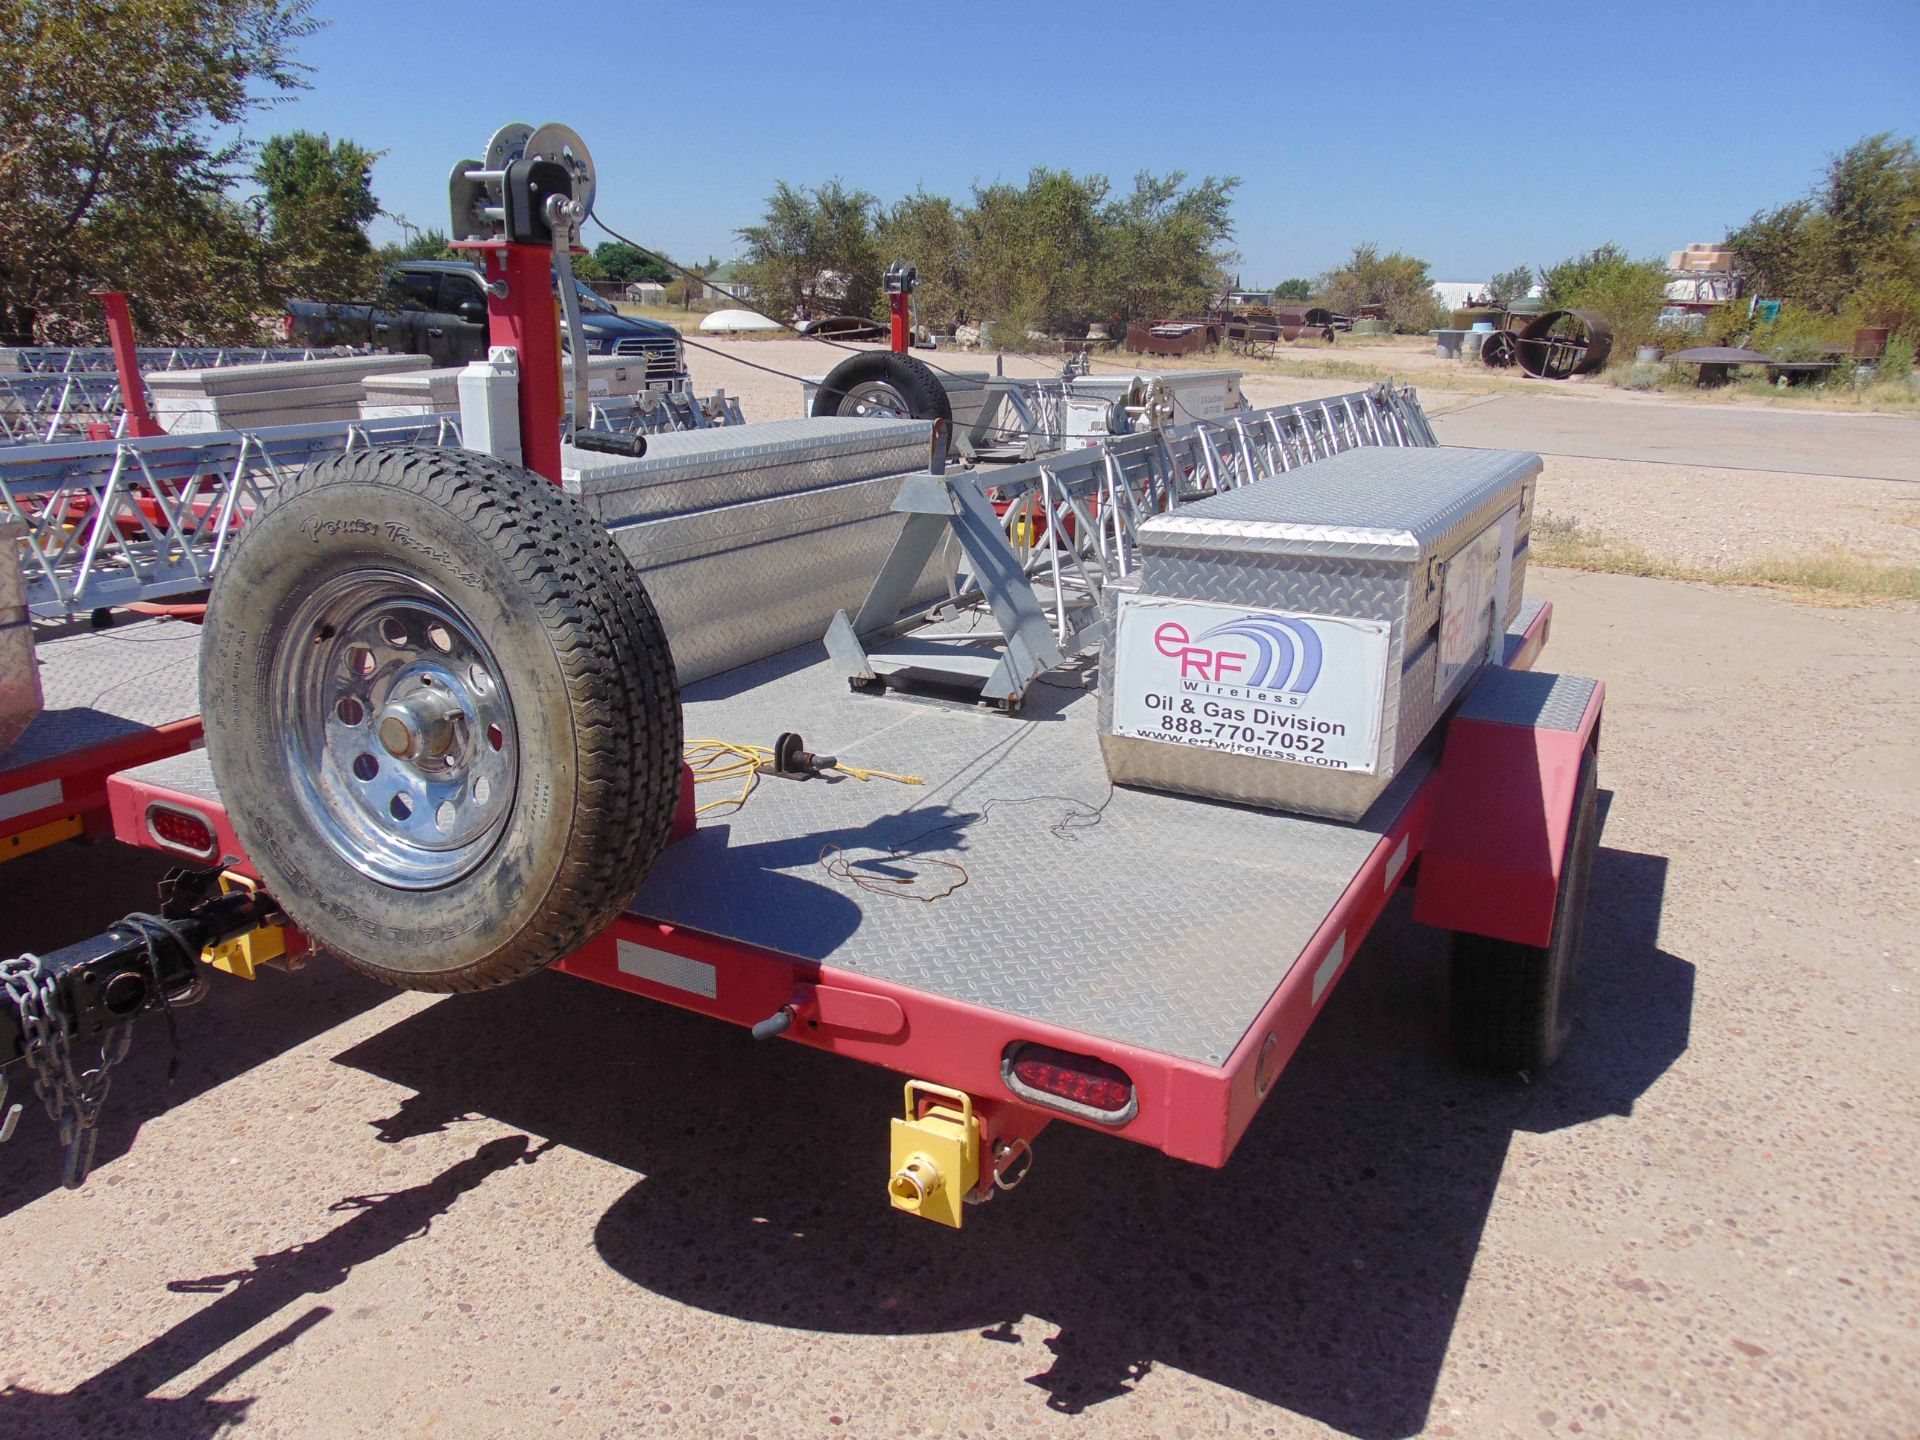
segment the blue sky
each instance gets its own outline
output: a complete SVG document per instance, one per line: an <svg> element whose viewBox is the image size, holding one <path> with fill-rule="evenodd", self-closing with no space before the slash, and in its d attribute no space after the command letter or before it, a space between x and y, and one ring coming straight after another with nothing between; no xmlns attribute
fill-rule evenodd
<svg viewBox="0 0 1920 1440"><path fill-rule="evenodd" d="M836 176L890 201L919 187L962 197L974 181L1020 180L1034 164L1105 173L1122 185L1139 169L1242 176L1235 213L1246 284L1320 273L1365 239L1427 258L1437 279L1479 280L1516 263L1544 264L1610 239L1644 255L1716 238L1757 209L1804 193L1831 153L1876 130L1920 135L1920 2L1728 4L1279 5L951 0L941 4L660 3L318 0L314 12L332 23L302 47L314 88L256 118L249 133L318 129L387 151L374 180L382 205L418 224L446 227L446 173L505 120L563 121L582 133L600 169L600 213L618 228L685 261L736 253L735 228L754 220L776 180L812 184Z"/></svg>

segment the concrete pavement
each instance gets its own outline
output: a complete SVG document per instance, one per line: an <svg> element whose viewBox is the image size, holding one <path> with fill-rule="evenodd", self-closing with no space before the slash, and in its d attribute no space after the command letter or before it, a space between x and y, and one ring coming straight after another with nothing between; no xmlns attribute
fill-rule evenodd
<svg viewBox="0 0 1920 1440"><path fill-rule="evenodd" d="M1434 427L1441 444L1533 450L1545 454L1677 463L1686 465L1920 482L1920 419L1878 414L1859 414L1623 397L1615 399L1540 394L1434 398Z"/></svg>

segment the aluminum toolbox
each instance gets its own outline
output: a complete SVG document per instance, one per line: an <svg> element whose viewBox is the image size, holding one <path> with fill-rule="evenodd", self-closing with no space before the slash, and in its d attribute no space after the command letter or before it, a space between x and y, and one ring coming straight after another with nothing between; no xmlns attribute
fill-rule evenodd
<svg viewBox="0 0 1920 1440"><path fill-rule="evenodd" d="M905 519L891 509L903 477L887 476L687 514L610 526L608 532L640 573L660 616L683 684L806 644L817 644L836 612L858 607L901 531ZM947 592L937 553L914 588L914 604L927 604Z"/></svg>
<svg viewBox="0 0 1920 1440"><path fill-rule="evenodd" d="M681 432L650 437L645 457L634 459L568 448L563 452L563 488L577 496L604 525L646 517L683 514L926 468L932 422L854 417L823 417Z"/></svg>
<svg viewBox="0 0 1920 1440"><path fill-rule="evenodd" d="M1342 819L1361 818L1485 663L1491 647L1519 612L1538 456L1512 451L1363 447L1142 522L1134 584L1114 589L1101 659L1099 728L1108 774L1123 783Z"/></svg>
<svg viewBox="0 0 1920 1440"><path fill-rule="evenodd" d="M4 755L42 710L43 695L26 604L25 583L20 561L26 529L16 520L0 517L0 757Z"/></svg>
<svg viewBox="0 0 1920 1440"><path fill-rule="evenodd" d="M925 468L931 422L825 416L650 436L647 454L639 460L565 448L562 486L581 499L639 571L660 614L683 684L801 645L818 641L835 612L858 604L904 523L891 507L904 475ZM945 577L928 575L916 589L924 601L944 591Z"/></svg>

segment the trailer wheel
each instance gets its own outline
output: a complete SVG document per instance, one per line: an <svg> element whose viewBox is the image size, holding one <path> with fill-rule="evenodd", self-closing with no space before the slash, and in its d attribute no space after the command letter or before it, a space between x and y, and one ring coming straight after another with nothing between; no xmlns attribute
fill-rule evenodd
<svg viewBox="0 0 1920 1440"><path fill-rule="evenodd" d="M637 574L583 507L537 475L470 451L391 446L324 460L289 480L243 530L216 575L201 647L200 686L209 760L238 837L272 893L307 936L373 976L407 989L479 990L525 976L591 939L632 896L667 839L679 786L681 718L673 664L661 625Z"/></svg>
<svg viewBox="0 0 1920 1440"><path fill-rule="evenodd" d="M1450 966L1450 1022L1455 1050L1462 1062L1476 1069L1506 1072L1542 1069L1560 1056L1570 1035L1573 991L1583 939L1591 869L1598 838L1597 756L1590 746L1582 759L1550 941L1544 948L1461 932L1454 933Z"/></svg>
<svg viewBox="0 0 1920 1440"><path fill-rule="evenodd" d="M949 398L936 373L921 360L889 351L871 351L851 356L828 373L816 394L812 412L813 416L856 416L953 420Z"/></svg>

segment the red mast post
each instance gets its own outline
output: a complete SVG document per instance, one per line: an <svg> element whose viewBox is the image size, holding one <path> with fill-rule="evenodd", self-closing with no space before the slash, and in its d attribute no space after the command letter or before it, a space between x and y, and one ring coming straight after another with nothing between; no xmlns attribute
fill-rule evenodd
<svg viewBox="0 0 1920 1440"><path fill-rule="evenodd" d="M906 262L896 261L889 265L884 277L890 308L890 349L898 354L907 354L910 344L911 312L911 296L917 281L917 269Z"/></svg>
<svg viewBox="0 0 1920 1440"><path fill-rule="evenodd" d="M152 417L140 367L127 292L109 290L90 292L101 302L105 315L120 390L127 419L127 433L134 438L156 436L166 433Z"/></svg>
<svg viewBox="0 0 1920 1440"><path fill-rule="evenodd" d="M521 448L524 466L557 484L561 482L563 406L560 328L552 281L553 256L550 246L506 241L461 241L452 248L474 251L487 287L490 347L510 347L517 352L520 380L518 391Z"/></svg>

